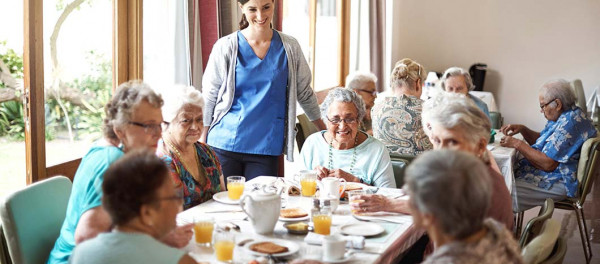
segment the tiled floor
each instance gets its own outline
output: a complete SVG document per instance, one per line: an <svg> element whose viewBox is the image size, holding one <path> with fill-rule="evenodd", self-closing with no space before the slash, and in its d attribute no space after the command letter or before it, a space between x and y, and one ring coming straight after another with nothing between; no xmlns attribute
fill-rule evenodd
<svg viewBox="0 0 600 264"><path fill-rule="evenodd" d="M555 209L553 216L553 218L561 222L562 224L561 236L567 238L567 252L563 263L576 264L585 263L585 259L581 240L579 230L578 231L577 219L574 211ZM592 188L592 192L588 195L584 207L584 211L588 230L591 234L592 257L591 263L600 264L600 180L596 180L596 182ZM539 207L527 211L524 218L524 226L528 220L537 214L539 210Z"/></svg>

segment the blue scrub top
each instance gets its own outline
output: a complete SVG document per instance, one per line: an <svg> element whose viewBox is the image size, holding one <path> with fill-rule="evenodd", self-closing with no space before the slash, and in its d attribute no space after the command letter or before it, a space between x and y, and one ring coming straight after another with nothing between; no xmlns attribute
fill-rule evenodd
<svg viewBox="0 0 600 264"><path fill-rule="evenodd" d="M209 131L207 141L210 146L227 151L242 153L278 156L283 153L286 110L287 86L288 74L287 57L279 34L274 30L269 49L264 59L258 58L243 35L238 30L238 53L236 61L235 84L235 93L232 105L228 113Z"/></svg>

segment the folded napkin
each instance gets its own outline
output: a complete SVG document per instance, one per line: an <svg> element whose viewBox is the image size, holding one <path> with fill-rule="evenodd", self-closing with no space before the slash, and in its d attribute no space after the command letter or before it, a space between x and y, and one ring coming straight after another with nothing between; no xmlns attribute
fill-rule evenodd
<svg viewBox="0 0 600 264"><path fill-rule="evenodd" d="M365 246L365 238L361 236L342 236L345 241L346 239L346 247L350 248L359 249L363 249ZM313 232L309 232L304 239L304 241L308 244L318 245L322 245L322 241L325 236Z"/></svg>

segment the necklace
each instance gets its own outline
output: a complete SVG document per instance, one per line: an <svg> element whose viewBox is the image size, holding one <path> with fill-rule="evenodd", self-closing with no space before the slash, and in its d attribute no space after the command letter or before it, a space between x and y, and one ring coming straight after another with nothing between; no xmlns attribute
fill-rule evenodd
<svg viewBox="0 0 600 264"><path fill-rule="evenodd" d="M358 141L358 137L359 135L358 132L355 138L351 163L349 170L349 174L353 174L353 170L356 160L356 148ZM333 145L333 137L329 143L328 160L328 166L331 171L333 168L333 164L332 166L333 160L333 151L332 153Z"/></svg>
<svg viewBox="0 0 600 264"><path fill-rule="evenodd" d="M202 185L204 185L204 181L203 174L201 170L201 166L199 161L197 153L194 153L195 160L198 167L198 177L194 177L192 174L192 177ZM164 139L164 142L173 150L180 160L183 166L183 157L179 150L168 140Z"/></svg>

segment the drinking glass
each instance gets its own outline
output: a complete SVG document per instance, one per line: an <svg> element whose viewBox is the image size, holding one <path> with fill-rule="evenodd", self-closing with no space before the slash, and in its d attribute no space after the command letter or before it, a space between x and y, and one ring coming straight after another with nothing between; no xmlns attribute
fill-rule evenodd
<svg viewBox="0 0 600 264"><path fill-rule="evenodd" d="M329 235L330 233L331 228L332 216L330 211L327 211L323 212L313 213L312 218L313 223L314 227L314 232L318 234L325 235Z"/></svg>
<svg viewBox="0 0 600 264"><path fill-rule="evenodd" d="M317 185L317 175L315 171L306 170L302 170L297 175L296 173L295 178L299 178L301 189L302 196L310 197L314 195L316 193Z"/></svg>
<svg viewBox="0 0 600 264"><path fill-rule="evenodd" d="M366 192L363 190L354 190L352 191L348 191L347 193L349 201L350 206L355 205L363 202L365 201L359 198L360 196L365 194ZM355 214L359 213L357 210L353 209L352 208L352 213Z"/></svg>
<svg viewBox="0 0 600 264"><path fill-rule="evenodd" d="M227 185L228 195L229 199L234 200L239 200L244 190L245 180L244 176L228 176L227 179Z"/></svg>
<svg viewBox="0 0 600 264"><path fill-rule="evenodd" d="M233 253L235 245L235 235L233 232L219 230L219 231L215 232L214 237L214 250L217 261L228 263L232 263L233 257Z"/></svg>
<svg viewBox="0 0 600 264"><path fill-rule="evenodd" d="M214 220L212 217L204 215L198 215L194 217L194 230L195 240L197 244L206 247L210 247L213 235L214 225Z"/></svg>

